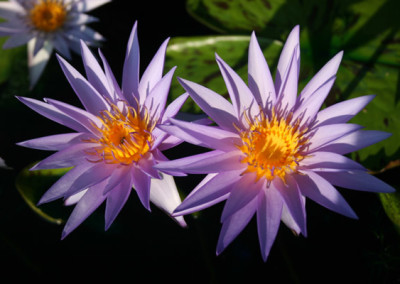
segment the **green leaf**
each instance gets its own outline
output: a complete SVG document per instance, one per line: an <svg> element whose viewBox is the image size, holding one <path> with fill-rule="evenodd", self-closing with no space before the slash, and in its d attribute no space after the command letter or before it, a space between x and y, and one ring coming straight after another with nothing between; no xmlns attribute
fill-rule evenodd
<svg viewBox="0 0 400 284"><path fill-rule="evenodd" d="M50 186L69 170L70 168L44 170L29 171L29 169L33 166L31 165L22 170L16 177L16 187L23 199L33 211L46 220L52 223L59 224L64 223L66 211L64 213L58 208L60 208L59 204L55 205L51 204L45 204L38 207L37 204L44 192L48 190Z"/></svg>
<svg viewBox="0 0 400 284"><path fill-rule="evenodd" d="M354 60L366 63L374 56L376 56L376 52L380 49L379 55L376 59L376 63L382 63L396 66L400 66L400 60L399 56L400 50L400 46L399 42L400 36L400 22L398 19L398 12L400 9L400 2L389 0L383 1L366 0L362 1L356 1L347 7L346 17L335 17L335 23L333 32L332 45L340 49L344 49L348 57Z"/></svg>
<svg viewBox="0 0 400 284"><path fill-rule="evenodd" d="M384 209L388 217L394 225L395 228L400 235L400 192L396 191L398 192L392 193L379 193L379 196Z"/></svg>
<svg viewBox="0 0 400 284"><path fill-rule="evenodd" d="M187 0L187 11L197 20L211 28L219 32L248 32L254 30L259 30L264 28L268 22L272 20L275 14L285 2L284 0L268 1L259 0L249 1L198 0Z"/></svg>
<svg viewBox="0 0 400 284"><path fill-rule="evenodd" d="M398 159L400 134L400 120L399 87L400 69L382 64L374 64L372 68L368 68L364 65L348 60L344 60L338 72L338 77L335 86L336 90L330 94L338 96L333 101L343 100L370 94L375 94L376 96L372 102L362 111L351 120L352 123L360 124L370 130L378 130L392 133L391 137L379 143L372 145L353 154L353 158L357 159L365 166L372 170L377 170L384 167L391 161Z"/></svg>
<svg viewBox="0 0 400 284"><path fill-rule="evenodd" d="M0 85L6 82L14 73L13 71L16 70L16 66L20 66L19 62L23 61L24 68L28 68L26 64L25 54L26 46L19 47L10 49L4 49L0 48L0 81ZM0 47L2 46L7 39L6 37L0 37Z"/></svg>
<svg viewBox="0 0 400 284"><path fill-rule="evenodd" d="M174 38L171 41L167 50L166 61L166 70L177 65L176 75L180 77L202 85L228 98L226 87L215 59L215 52L225 61L247 82L247 66L248 48L250 36L200 36L200 37ZM282 46L281 42L272 40L259 38L260 45L261 45L268 61L274 66ZM201 109L190 99L183 107L181 111L195 113L202 113ZM175 98L184 93L184 89L179 85L178 80L174 80L171 87L171 98Z"/></svg>
<svg viewBox="0 0 400 284"><path fill-rule="evenodd" d="M187 0L187 11L198 21L219 32L231 34L248 34L254 30L259 36L284 40L291 29L296 25L300 25L302 33L307 33L307 37L302 36L301 45L303 50L307 47L312 56L314 68L318 68L328 60L330 56L340 50L345 50L348 56L357 61L367 62L377 48L383 41L385 45L382 55L378 58L378 62L399 66L400 62L399 54L400 22L397 15L400 8L400 1L387 0L377 1L373 0L353 1L327 1L311 0L307 1L293 0L254 0L250 1L246 0L235 1L221 0Z"/></svg>

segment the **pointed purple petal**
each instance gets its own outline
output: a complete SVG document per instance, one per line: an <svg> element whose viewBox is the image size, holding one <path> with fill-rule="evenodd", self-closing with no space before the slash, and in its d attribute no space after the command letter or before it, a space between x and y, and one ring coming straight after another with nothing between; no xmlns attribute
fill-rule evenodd
<svg viewBox="0 0 400 284"><path fill-rule="evenodd" d="M153 155L150 153L148 153L148 154L140 159L138 163L139 168L145 173L149 176L153 178L159 179L160 177L160 175L157 169L155 168L156 162Z"/></svg>
<svg viewBox="0 0 400 284"><path fill-rule="evenodd" d="M342 155L331 152L314 152L310 155L300 162L301 169L313 169L324 168L342 170L362 170L367 171L364 167L358 163Z"/></svg>
<svg viewBox="0 0 400 284"><path fill-rule="evenodd" d="M178 78L179 82L183 87L190 95L191 97L201 109L217 123L223 129L231 131L235 131L234 124L239 125L236 113L231 103L227 101L224 97L216 93L211 90L200 85L180 78Z"/></svg>
<svg viewBox="0 0 400 284"><path fill-rule="evenodd" d="M161 144L159 144L157 148L161 151L167 150L176 146L182 143L183 141L183 140L177 137L173 136L169 136L163 140Z"/></svg>
<svg viewBox="0 0 400 284"><path fill-rule="evenodd" d="M35 111L49 119L66 126L78 132L87 132L87 129L75 120L61 111L55 107L47 103L39 101L34 99L22 97L17 97L20 101Z"/></svg>
<svg viewBox="0 0 400 284"><path fill-rule="evenodd" d="M184 142L184 140L176 136L170 135L159 128L156 127L153 131L153 135L158 129L161 134L156 136L157 137L154 143L153 142L152 150L156 148L157 148L162 151L165 150L169 149L183 142ZM201 119L196 119L194 118L196 117L191 117L188 119L194 119L189 121L197 124L208 125L212 123L209 119L205 118L204 118L200 114ZM178 129L178 127L170 125L168 120L164 122L166 123L176 130ZM203 144L199 141L194 142L196 143ZM177 131L179 132L183 133L183 131L179 130ZM179 117L183 117L180 114ZM184 134L185 137L188 134ZM165 118L165 114L163 119L164 120Z"/></svg>
<svg viewBox="0 0 400 284"><path fill-rule="evenodd" d="M283 78L290 66L295 48L299 45L299 27L298 25L293 28L288 37L283 48L278 62L275 81L275 89L276 91L280 90L283 82ZM300 67L300 56L294 59L298 61L297 66ZM300 54L296 54L296 56L298 55Z"/></svg>
<svg viewBox="0 0 400 284"><path fill-rule="evenodd" d="M223 172L237 170L241 170L243 171L247 166L240 162L242 155L240 151L230 151L232 152L227 152L215 154L211 158L207 159L192 160L192 162L184 165L181 163L175 163L175 170L184 172L190 174L205 174ZM171 161L171 165L172 165L174 161ZM180 158L180 162L182 162ZM173 168L170 169L173 170Z"/></svg>
<svg viewBox="0 0 400 284"><path fill-rule="evenodd" d="M102 126L101 125L100 119L96 116L86 111L71 105L55 100L47 98L45 100L50 104L69 116L70 117L79 123L86 128L86 129L94 134L98 134L100 132L93 126L96 125L98 127Z"/></svg>
<svg viewBox="0 0 400 284"><path fill-rule="evenodd" d="M287 70L283 75L282 79L282 83L280 87L277 91L277 104L280 104L280 108L286 110L291 111L296 103L297 97L298 81L299 73L298 59L300 51L299 50L299 46L296 46L294 50L293 55Z"/></svg>
<svg viewBox="0 0 400 284"><path fill-rule="evenodd" d="M174 67L161 79L158 82L151 90L148 94L146 98L144 103L146 107L150 110L150 116L159 119L164 111L168 96L173 75L176 67Z"/></svg>
<svg viewBox="0 0 400 284"><path fill-rule="evenodd" d="M265 187L265 181L262 179L256 181L256 175L252 173L247 173L242 176L242 178L235 183L232 188L231 193L225 204L221 217L221 222L225 222L225 220L234 214L243 207L256 198L256 197L262 188Z"/></svg>
<svg viewBox="0 0 400 284"><path fill-rule="evenodd" d="M258 201L257 216L257 226L259 239L261 250L262 255L264 262L266 261L279 229L282 213L283 203L282 198L275 188L271 185L269 188L265 188L259 195Z"/></svg>
<svg viewBox="0 0 400 284"><path fill-rule="evenodd" d="M102 162L94 163L92 167L88 168L86 171L82 172L80 176L76 177L76 178L73 182L68 190L65 194L65 197L68 197L84 189L95 185L110 177L117 166L113 164L106 164ZM104 188L105 184L103 187Z"/></svg>
<svg viewBox="0 0 400 284"><path fill-rule="evenodd" d="M177 126L173 125L158 125L158 128L163 131L174 137L175 137L181 140L181 141L185 141L191 144L192 144L209 148L209 146L205 144L201 141L192 136L190 133L188 133L181 128ZM160 143L163 141L159 141Z"/></svg>
<svg viewBox="0 0 400 284"><path fill-rule="evenodd" d="M241 152L239 150L235 151L218 153L214 152L213 154L200 155L192 156L176 160L161 163L156 166L156 168L164 170L172 170L179 171L187 173L196 174L204 174L222 172L236 170L244 170L246 167L246 165L240 162L242 156ZM165 167L167 163L168 167Z"/></svg>
<svg viewBox="0 0 400 284"><path fill-rule="evenodd" d="M135 22L130 35L128 42L127 47L123 69L122 88L123 94L125 98L126 98L130 105L136 106L135 97L138 99L140 104L144 101L145 97L139 98L138 90L139 84L139 61L140 59L138 38L137 37L137 22Z"/></svg>
<svg viewBox="0 0 400 284"><path fill-rule="evenodd" d="M391 136L391 133L384 132L380 131L370 130L360 130L362 131L357 131L349 134L331 142L320 148L319 151L326 151L333 152L344 155L358 150L379 142Z"/></svg>
<svg viewBox="0 0 400 284"><path fill-rule="evenodd" d="M22 33L19 33L13 34L7 39L3 45L3 49L9 49L17 47L21 45L24 45L34 38L34 35L26 32Z"/></svg>
<svg viewBox="0 0 400 284"><path fill-rule="evenodd" d="M25 13L24 8L17 2L11 1L3 2L4 1L0 2L0 17L7 19L11 19L19 16L20 15Z"/></svg>
<svg viewBox="0 0 400 284"><path fill-rule="evenodd" d="M59 54L63 56L67 59L70 60L72 56L69 48L67 40L63 37L65 36L63 35L56 34L53 39L51 43L55 46L54 47L58 53Z"/></svg>
<svg viewBox="0 0 400 284"><path fill-rule="evenodd" d="M93 211L99 207L101 203L105 200L106 196L102 195L104 184L106 183L102 182L90 188L80 200L75 207L68 220L63 230L62 235L62 240L68 235L86 219Z"/></svg>
<svg viewBox="0 0 400 284"><path fill-rule="evenodd" d="M141 77L138 89L140 96L146 98L159 81L161 80L163 72L166 49L169 41L169 38L164 41L151 61Z"/></svg>
<svg viewBox="0 0 400 284"><path fill-rule="evenodd" d="M248 83L249 87L253 94L258 104L264 108L267 106L267 102L275 103L276 99L275 89L273 80L267 63L263 53L258 43L255 33L253 31L251 38L249 47L248 60Z"/></svg>
<svg viewBox="0 0 400 284"><path fill-rule="evenodd" d="M127 178L129 177L129 180L131 180L131 176L132 166L120 165L122 166L117 167L112 174L105 185L103 194L105 195L109 192L113 190L113 189Z"/></svg>
<svg viewBox="0 0 400 284"><path fill-rule="evenodd" d="M225 153L218 150L213 150L215 151L211 151L195 155L173 160L169 160L161 161L156 165L155 164L155 168L162 171L166 171L173 170L179 172L184 172L187 166L198 161L211 159L215 156L223 153Z"/></svg>
<svg viewBox="0 0 400 284"><path fill-rule="evenodd" d="M237 73L216 54L216 59L223 77L235 111L236 113L236 117L241 120L241 117L244 112L250 111L250 116L253 117L259 113L259 108L257 103L252 93L248 87Z"/></svg>
<svg viewBox="0 0 400 284"><path fill-rule="evenodd" d="M108 230L111 225L125 204L129 197L132 189L132 180L130 175L126 175L126 176L122 178L119 184L108 194L106 202L105 219L105 230Z"/></svg>
<svg viewBox="0 0 400 284"><path fill-rule="evenodd" d="M96 89L74 68L66 61L64 59L57 55L59 62L64 73L73 89L85 108L87 110L93 114L98 114L102 111L110 109L109 105L102 95L100 95Z"/></svg>
<svg viewBox="0 0 400 284"><path fill-rule="evenodd" d="M28 44L28 57L33 57L37 58L38 57L40 58L41 56L39 54L51 46L51 49L47 51L53 50L54 46L55 45L51 42L47 41L43 38L35 37L35 38L31 40ZM46 58L47 61L51 52L48 52ZM30 60L30 58L27 59Z"/></svg>
<svg viewBox="0 0 400 284"><path fill-rule="evenodd" d="M186 141L188 138L190 143L193 139L200 141L202 145L203 144L207 146L212 149L219 149L224 151L228 151L237 150L236 145L240 145L241 141L238 134L228 131L222 129L218 127L212 126L202 125L195 123L182 121L170 118L170 122L179 127L186 135L184 136L177 133L169 133ZM165 127L160 125L159 128L165 131Z"/></svg>
<svg viewBox="0 0 400 284"><path fill-rule="evenodd" d="M338 69L343 56L343 52L342 51L337 54L321 68L319 72L315 75L313 77L306 86L305 86L300 95L300 99L306 100L310 96L322 85L336 75Z"/></svg>
<svg viewBox="0 0 400 284"><path fill-rule="evenodd" d="M293 122L297 118L301 118L304 123L309 123L313 122L316 116L324 101L328 95L332 87L336 77L333 77L321 86L305 100L301 102L301 104L295 111L293 115Z"/></svg>
<svg viewBox="0 0 400 284"><path fill-rule="evenodd" d="M65 196L66 193L77 178L93 166L94 165L88 162L84 163L78 165L69 171L50 187L44 194L39 201L38 204L39 205L50 202Z"/></svg>
<svg viewBox="0 0 400 284"><path fill-rule="evenodd" d="M341 102L328 107L324 109L319 112L316 119L318 124L316 125L318 126L330 124L345 123L351 119L355 115L361 111L376 95L369 95L355 98Z"/></svg>
<svg viewBox="0 0 400 284"><path fill-rule="evenodd" d="M86 160L85 154L85 150L92 148L95 144L91 143L77 143L54 154L41 161L32 168L30 169L33 170L48 169L65 168L75 166Z"/></svg>
<svg viewBox="0 0 400 284"><path fill-rule="evenodd" d="M305 205L303 200L299 189L295 179L289 175L286 175L286 185L281 181L283 180L277 178L273 180L273 184L278 191L282 197L288 209L294 220L299 226L302 233L305 237L307 233L306 226L306 220Z"/></svg>
<svg viewBox="0 0 400 284"><path fill-rule="evenodd" d="M27 33L27 29L23 27L20 27L19 24L12 23L8 22L4 22L0 23L0 36L8 36L13 34L20 33L26 34ZM5 1L1 1L2 4ZM32 41L36 38L32 39L30 40ZM2 17L0 18L4 18L6 17ZM28 44L29 46L29 41Z"/></svg>
<svg viewBox="0 0 400 284"><path fill-rule="evenodd" d="M152 151L155 161L156 159L157 165L155 165L155 168L158 169L157 166L159 163L169 161L169 160L159 149L155 149ZM177 171L171 170L173 171L166 170L162 170L162 172L168 174L168 175L179 176L188 176L184 173L182 173Z"/></svg>
<svg viewBox="0 0 400 284"><path fill-rule="evenodd" d="M316 202L321 205L333 211L348 217L352 218L357 219L357 215L339 192L326 180L319 175L311 171L301 171L306 175L296 175L296 181L298 182L300 190L302 194Z"/></svg>
<svg viewBox="0 0 400 284"><path fill-rule="evenodd" d="M168 137L170 137L170 135L162 130L156 126L156 127L157 128L153 129L152 134L154 138L154 142L152 143L151 150L157 149L164 140ZM180 140L182 139L177 138Z"/></svg>
<svg viewBox="0 0 400 284"><path fill-rule="evenodd" d="M43 137L38 138L25 141L17 143L17 145L30 148L41 150L59 151L80 142L84 139L89 139L87 138L93 137L91 135L79 133L67 133L65 134L60 134Z"/></svg>
<svg viewBox="0 0 400 284"><path fill-rule="evenodd" d="M134 167L132 167L132 172L133 186L135 189L142 204L147 210L151 211L150 208L150 185L151 179L148 175L143 172L138 168Z"/></svg>
<svg viewBox="0 0 400 284"><path fill-rule="evenodd" d="M294 219L289 210L286 204L285 203L283 204L281 220L295 235L299 235L301 232L301 230L299 226Z"/></svg>
<svg viewBox="0 0 400 284"><path fill-rule="evenodd" d="M112 90L110 94L114 103L119 99L125 100L125 99L122 94L122 92L114 75L105 57L99 48L98 52L103 64L103 69L104 67L105 74L109 88L110 89Z"/></svg>
<svg viewBox="0 0 400 284"><path fill-rule="evenodd" d="M211 174L207 175L185 199L174 211L174 216L185 215L193 213L204 209L224 200L228 197L234 183L241 179L240 173L243 171L231 171L215 174Z"/></svg>
<svg viewBox="0 0 400 284"><path fill-rule="evenodd" d="M172 217L171 215L173 211L181 202L181 200L173 178L172 176L165 174L161 174L161 179L152 179L150 187L150 201L158 207L164 211L176 221L180 226L185 227L187 226L185 222L183 217L178 216L176 217Z"/></svg>
<svg viewBox="0 0 400 284"><path fill-rule="evenodd" d="M389 185L377 178L365 172L359 171L352 171L350 172L337 172L333 173L327 172L317 172L319 175L334 185L350 189L357 190L374 192L391 193L396 191L393 187Z"/></svg>
<svg viewBox="0 0 400 284"><path fill-rule="evenodd" d="M87 77L89 82L98 92L100 94L110 99L112 99L111 91L109 87L107 78L98 62L89 49L85 43L81 39L81 50L82 58Z"/></svg>
<svg viewBox="0 0 400 284"><path fill-rule="evenodd" d="M162 118L161 123L165 123L170 117L174 117L179 111L180 109L187 99L189 95L186 93L184 93L169 104L166 108Z"/></svg>
<svg viewBox="0 0 400 284"><path fill-rule="evenodd" d="M310 143L309 151L316 151L314 150L323 151L328 151L326 150L322 150L323 146L324 146L335 141L335 142L340 138L345 136L362 128L360 125L354 124L334 124L332 125L327 125L316 128L314 135L310 138L311 145Z"/></svg>
<svg viewBox="0 0 400 284"><path fill-rule="evenodd" d="M238 210L232 215L224 221L222 226L218 241L216 254L219 255L237 236L245 227L249 222L253 216L257 207L257 198L255 198L249 202Z"/></svg>

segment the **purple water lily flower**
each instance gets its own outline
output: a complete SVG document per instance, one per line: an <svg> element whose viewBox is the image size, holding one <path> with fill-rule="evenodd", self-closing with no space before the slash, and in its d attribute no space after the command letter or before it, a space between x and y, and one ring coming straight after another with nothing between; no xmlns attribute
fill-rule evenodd
<svg viewBox="0 0 400 284"><path fill-rule="evenodd" d="M187 98L188 94L183 94L165 108L168 94L175 67L163 76L164 61L168 38L161 46L139 80L139 47L137 35L137 24L135 23L129 39L123 69L122 88L120 88L103 54L99 51L105 72L83 41L82 44L82 56L87 79L62 58L58 57L61 66L69 82L86 110L52 99L47 99L43 102L29 98L19 97L22 102L43 116L70 128L76 132L49 136L22 142L18 145L43 150L52 150L57 152L35 165L32 170L73 167L44 194L39 202L41 204L60 198L66 199L66 204L77 204L67 222L62 233L62 239L79 225L102 203L106 200L105 228L108 229L124 205L134 187L143 206L150 211L150 201L170 214L181 202L173 177L174 171L159 171L153 167L161 161L167 160L161 151L172 147L183 140L170 136L159 128L159 124L169 124L168 120L176 115L178 111ZM181 226L186 226L183 217L174 217Z"/></svg>
<svg viewBox="0 0 400 284"><path fill-rule="evenodd" d="M387 132L361 130L359 125L346 123L372 100L374 96L365 96L338 103L319 111L335 80L338 67L342 58L342 52L338 53L315 75L298 96L298 81L300 66L299 29L297 25L290 34L283 48L278 64L274 84L267 64L254 33L250 39L248 66L248 86L217 54L216 59L230 95L231 103L218 94L198 84L183 79L179 82L207 115L214 120L217 126L196 125L192 123L171 119L173 125L161 126L162 129L191 143L213 149L208 152L158 164L156 168L195 174L208 174L174 211L174 217L192 213L226 200L221 218L222 228L217 246L217 254L221 253L246 226L256 212L258 232L262 256L266 260L276 236L281 219L292 231L307 236L305 202L307 197L329 209L352 218L357 218L355 213L333 185L351 189L378 192L393 192L393 188L368 173L364 167L343 155L375 143L389 137Z"/></svg>
<svg viewBox="0 0 400 284"><path fill-rule="evenodd" d="M22 45L28 44L28 64L30 72L30 86L34 86L42 73L52 53L53 49L67 58L71 58L70 49L80 54L80 40L84 40L88 44L94 44L98 41L105 40L102 36L86 25L88 24L97 21L97 18L84 14L112 0L10 0L0 2L0 18L3 18L7 21L0 23L0 36L10 36L3 46L3 48L11 48Z"/></svg>

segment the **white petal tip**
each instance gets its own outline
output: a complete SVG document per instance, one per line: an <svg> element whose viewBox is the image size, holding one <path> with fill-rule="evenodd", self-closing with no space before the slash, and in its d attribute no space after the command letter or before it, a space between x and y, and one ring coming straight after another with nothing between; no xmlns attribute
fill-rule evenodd
<svg viewBox="0 0 400 284"><path fill-rule="evenodd" d="M187 228L188 226L184 219L182 218L184 217L174 217L174 220L183 228Z"/></svg>

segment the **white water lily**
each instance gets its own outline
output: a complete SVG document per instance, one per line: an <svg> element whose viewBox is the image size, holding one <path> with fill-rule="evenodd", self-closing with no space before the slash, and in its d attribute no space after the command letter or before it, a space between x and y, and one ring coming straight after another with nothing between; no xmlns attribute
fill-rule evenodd
<svg viewBox="0 0 400 284"><path fill-rule="evenodd" d="M4 18L7 21L0 23L0 36L9 36L3 46L4 49L12 48L27 44L30 86L31 88L36 84L42 73L54 49L67 58L71 58L71 54L70 50L80 54L80 40L84 40L87 45L92 45L99 41L104 40L103 36L87 26L87 24L97 21L97 18L90 16L85 13L111 1L112 0L10 0L8 1L0 2L0 18Z"/></svg>

